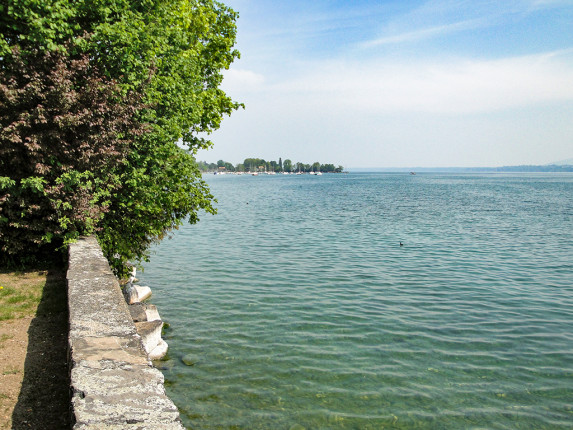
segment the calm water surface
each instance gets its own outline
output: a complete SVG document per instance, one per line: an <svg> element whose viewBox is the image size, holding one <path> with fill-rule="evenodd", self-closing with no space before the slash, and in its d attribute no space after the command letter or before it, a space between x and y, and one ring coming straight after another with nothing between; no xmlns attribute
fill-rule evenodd
<svg viewBox="0 0 573 430"><path fill-rule="evenodd" d="M168 361L160 362L169 394L181 410L185 426L194 429L453 429L468 428L513 429L573 428L573 175L352 174L313 176L210 176L206 178L218 200L218 216L204 215L199 225L184 227L157 246L140 279L154 290L153 301L171 327L164 333L170 348Z"/></svg>

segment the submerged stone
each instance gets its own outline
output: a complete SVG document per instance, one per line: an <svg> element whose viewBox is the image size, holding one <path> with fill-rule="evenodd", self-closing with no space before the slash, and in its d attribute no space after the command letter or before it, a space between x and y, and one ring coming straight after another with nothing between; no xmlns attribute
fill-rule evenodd
<svg viewBox="0 0 573 430"><path fill-rule="evenodd" d="M192 354L188 354L181 358L182 363L186 365L187 366L194 366L199 361L199 357L196 355Z"/></svg>

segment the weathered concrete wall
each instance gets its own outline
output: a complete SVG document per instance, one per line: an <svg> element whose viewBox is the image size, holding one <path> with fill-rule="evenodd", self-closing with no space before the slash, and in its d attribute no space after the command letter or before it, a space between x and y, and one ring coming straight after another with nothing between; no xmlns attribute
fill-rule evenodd
<svg viewBox="0 0 573 430"><path fill-rule="evenodd" d="M67 278L70 326L69 339L72 395L71 404L74 429L136 429L140 430L183 429L177 408L165 394L163 374L151 365L131 317L117 280L111 271L95 238L91 237L80 240L70 246Z"/></svg>

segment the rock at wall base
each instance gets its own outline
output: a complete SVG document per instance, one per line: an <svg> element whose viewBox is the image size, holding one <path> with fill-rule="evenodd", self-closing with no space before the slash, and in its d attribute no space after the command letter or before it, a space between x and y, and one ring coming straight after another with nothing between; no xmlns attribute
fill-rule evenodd
<svg viewBox="0 0 573 430"><path fill-rule="evenodd" d="M128 305L129 312L131 317L134 322L140 322L147 321L147 315L145 307L145 304L141 303L133 303L135 304Z"/></svg>
<svg viewBox="0 0 573 430"><path fill-rule="evenodd" d="M133 288L136 289L138 296L140 302L147 300L152 294L150 287L146 286L142 286L134 285Z"/></svg>
<svg viewBox="0 0 573 430"><path fill-rule="evenodd" d="M150 352L149 352L148 356L150 360L159 360L163 358L167 353L168 349L168 344L162 339L160 339L160 341L158 345Z"/></svg>
<svg viewBox="0 0 573 430"><path fill-rule="evenodd" d="M141 303L139 302L128 306L133 322L140 322L149 321L162 320L161 319L156 306L152 304Z"/></svg>
<svg viewBox="0 0 573 430"><path fill-rule="evenodd" d="M148 355L162 342L161 335L161 330L163 326L163 322L156 320L157 321L139 322L135 323L136 328L138 333L141 337L143 345L145 351Z"/></svg>
<svg viewBox="0 0 573 430"><path fill-rule="evenodd" d="M146 306L146 310L145 310L147 318L147 321L152 321L161 320L161 319L156 306L150 304Z"/></svg>
<svg viewBox="0 0 573 430"><path fill-rule="evenodd" d="M152 294L151 289L147 286L140 286L129 283L124 287L124 296L127 303L129 305L141 302L149 298Z"/></svg>

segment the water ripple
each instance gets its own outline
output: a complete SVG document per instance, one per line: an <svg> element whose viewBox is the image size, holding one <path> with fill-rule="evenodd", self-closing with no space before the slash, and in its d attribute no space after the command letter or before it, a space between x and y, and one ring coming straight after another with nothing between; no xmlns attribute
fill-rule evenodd
<svg viewBox="0 0 573 430"><path fill-rule="evenodd" d="M462 428L530 429L571 428L573 404L573 175L364 175L352 174L315 177L208 177L219 204L218 216L204 216L198 225L182 227L173 238L157 246L142 278L154 291L153 300L171 326L164 334L170 346L169 360L161 363L169 393L181 410L184 423L193 428L297 429Z"/></svg>

